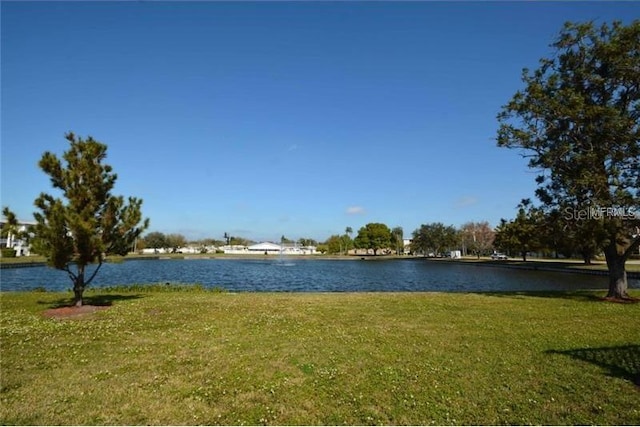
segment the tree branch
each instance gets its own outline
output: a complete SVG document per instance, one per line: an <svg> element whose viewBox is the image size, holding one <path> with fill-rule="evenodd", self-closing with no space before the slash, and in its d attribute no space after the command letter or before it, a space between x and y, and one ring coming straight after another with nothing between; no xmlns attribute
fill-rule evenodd
<svg viewBox="0 0 640 427"><path fill-rule="evenodd" d="M97 267L92 274L89 279L85 282L85 286L88 286L97 274L99 270L103 263L101 259Z"/></svg>
<svg viewBox="0 0 640 427"><path fill-rule="evenodd" d="M68 276L70 277L74 284L76 283L77 279L77 275L73 273L67 264L63 269L63 271L67 272Z"/></svg>
<svg viewBox="0 0 640 427"><path fill-rule="evenodd" d="M630 245L624 253L623 256L625 260L629 258L633 253L636 250L640 247L640 235L637 235Z"/></svg>

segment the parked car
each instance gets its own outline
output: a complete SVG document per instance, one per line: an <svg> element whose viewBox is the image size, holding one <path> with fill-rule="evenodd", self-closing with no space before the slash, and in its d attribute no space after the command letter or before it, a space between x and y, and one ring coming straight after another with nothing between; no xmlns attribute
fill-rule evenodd
<svg viewBox="0 0 640 427"><path fill-rule="evenodd" d="M495 253L491 255L491 259L496 260L507 260L508 258L505 254L499 253Z"/></svg>

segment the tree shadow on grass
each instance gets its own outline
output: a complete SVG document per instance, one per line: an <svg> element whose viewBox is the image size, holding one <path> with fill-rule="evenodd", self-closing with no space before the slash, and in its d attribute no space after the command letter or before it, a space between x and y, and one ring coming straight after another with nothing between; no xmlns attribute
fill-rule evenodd
<svg viewBox="0 0 640 427"><path fill-rule="evenodd" d="M83 301L83 305L102 306L112 306L115 302L139 299L145 296L138 294L130 294L126 295L118 294L103 294L101 295L92 295L84 296ZM73 301L73 297L62 298L52 301L38 301L38 304L49 305L49 308L59 308L72 306Z"/></svg>
<svg viewBox="0 0 640 427"><path fill-rule="evenodd" d="M572 350L549 350L544 353L551 354L558 354L567 356L594 364L608 370L608 375L624 379L630 381L640 387L640 345L626 345L624 346L576 349Z"/></svg>
<svg viewBox="0 0 640 427"><path fill-rule="evenodd" d="M487 296L509 298L520 298L531 297L544 298L563 299L584 302L601 302L605 300L606 291L584 290L586 291L515 291L479 292L479 294Z"/></svg>

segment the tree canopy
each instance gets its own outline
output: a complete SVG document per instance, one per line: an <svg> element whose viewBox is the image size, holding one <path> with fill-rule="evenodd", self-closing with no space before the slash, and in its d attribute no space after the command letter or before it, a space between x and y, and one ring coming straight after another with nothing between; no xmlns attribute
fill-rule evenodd
<svg viewBox="0 0 640 427"><path fill-rule="evenodd" d="M117 176L110 165L102 164L106 157L107 146L90 137L84 139L69 133L65 135L71 146L61 159L51 152L45 152L38 165L49 177L54 188L60 190L62 197L56 197L42 192L34 202L39 211L34 214L36 222L33 245L36 252L46 257L49 265L67 272L73 283L74 305L82 305L84 289L94 278L107 255L124 255L128 253L135 240L148 225L148 219L143 220L141 210L142 200L134 197L129 197L127 202L120 196L111 195ZM98 264L89 278L85 278L86 268L90 264Z"/></svg>
<svg viewBox="0 0 640 427"><path fill-rule="evenodd" d="M518 214L514 220L510 221L502 219L496 230L494 244L498 248L510 253L518 253L526 261L527 254L542 248L541 233L540 233L543 223L543 215L540 209L533 207L530 200L526 199L519 205Z"/></svg>
<svg viewBox="0 0 640 427"><path fill-rule="evenodd" d="M179 249L183 247L187 244L187 240L185 236L181 234L177 233L172 233L165 236L166 247L171 249L171 253L176 253Z"/></svg>
<svg viewBox="0 0 640 427"><path fill-rule="evenodd" d="M155 249L159 249L167 247L167 243L165 234L161 232L154 231L149 233L144 236L144 241L145 247Z"/></svg>
<svg viewBox="0 0 640 427"><path fill-rule="evenodd" d="M357 237L354 239L354 243L357 248L368 249L373 250L375 256L377 254L378 250L391 247L392 239L392 235L391 231L387 225L380 223L369 223L359 229Z"/></svg>
<svg viewBox="0 0 640 427"><path fill-rule="evenodd" d="M497 140L498 146L521 149L529 159L529 166L539 171L537 195L547 211L563 212L563 218L581 238L594 238L605 254L610 273L609 296L617 298L628 297L625 262L640 243L640 236L634 234L640 218L634 210L640 202L640 22L636 20L626 26L619 22L597 26L593 23L567 23L552 46L554 57L541 59L539 68L535 71L523 70L522 79L526 87L515 94L498 115L499 125Z"/></svg>
<svg viewBox="0 0 640 427"><path fill-rule="evenodd" d="M482 221L480 222L468 222L462 225L460 229L460 233L463 247L471 253L475 254L478 258L489 253L494 243L495 233L487 221Z"/></svg>
<svg viewBox="0 0 640 427"><path fill-rule="evenodd" d="M341 255L347 252L353 243L347 234L342 235L333 235L328 238L324 243L322 247L327 253L332 254L339 254Z"/></svg>
<svg viewBox="0 0 640 427"><path fill-rule="evenodd" d="M457 242L457 232L454 226L445 226L443 223L437 222L429 224L423 224L413 232L412 252L417 253L422 253L426 255L430 253L437 255L454 246Z"/></svg>

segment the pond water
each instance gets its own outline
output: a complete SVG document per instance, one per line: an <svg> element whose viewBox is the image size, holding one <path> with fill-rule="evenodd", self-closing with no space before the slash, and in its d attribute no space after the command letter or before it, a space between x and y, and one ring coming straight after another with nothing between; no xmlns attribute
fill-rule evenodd
<svg viewBox="0 0 640 427"><path fill-rule="evenodd" d="M261 260L251 259L131 260L115 264L104 264L91 285L97 287L120 285L164 283L181 284L200 284L209 288L219 287L229 291L328 292L443 291L456 292L507 291L538 291L592 289L606 289L608 281L607 277L565 273L524 270L412 259L398 260L319 260L282 258ZM51 291L63 291L71 288L71 281L65 272L45 267L5 269L0 271L0 286L3 291L27 290L42 287ZM639 280L629 280L629 287L634 288L640 287Z"/></svg>

